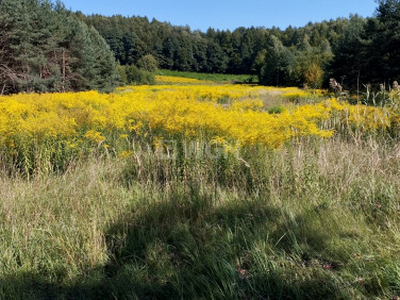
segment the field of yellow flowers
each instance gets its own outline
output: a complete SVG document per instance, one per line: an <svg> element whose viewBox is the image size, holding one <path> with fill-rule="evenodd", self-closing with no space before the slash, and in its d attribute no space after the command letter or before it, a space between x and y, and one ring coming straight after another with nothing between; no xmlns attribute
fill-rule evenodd
<svg viewBox="0 0 400 300"><path fill-rule="evenodd" d="M15 166L27 173L36 169L61 168L74 158L96 152L106 152L124 156L129 155L134 142L145 142L157 148L161 141L167 139L191 139L200 140L219 145L228 149L258 145L273 149L281 146L291 140L307 136L329 138L340 128L356 128L365 132L384 130L392 125L394 118L389 110L359 105L352 105L333 99L321 100L323 92L317 92L318 101L307 103L304 99L314 94L293 88L274 88L240 85L230 85L190 84L191 81L175 78L173 82L179 85L135 86L123 87L110 94L101 94L94 91L77 93L43 94L23 94L0 97L0 153L2 163ZM283 106L278 113L268 113L263 102L263 95L274 92L283 100L296 99L295 104ZM162 82L171 82L170 77L165 77Z"/></svg>
<svg viewBox="0 0 400 300"><path fill-rule="evenodd" d="M109 94L94 92L51 94L23 94L0 97L0 299L271 299L397 299L400 294L400 213L399 202L400 180L399 110L395 105L376 107L350 103L333 97L325 91L223 84L165 76L156 78L160 84L152 86L124 86Z"/></svg>

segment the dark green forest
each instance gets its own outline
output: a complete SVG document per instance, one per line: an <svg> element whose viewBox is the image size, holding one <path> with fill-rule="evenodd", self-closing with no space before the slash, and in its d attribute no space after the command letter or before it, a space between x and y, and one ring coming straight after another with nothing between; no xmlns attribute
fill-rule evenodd
<svg viewBox="0 0 400 300"><path fill-rule="evenodd" d="M389 83L398 78L400 63L400 0L378 0L375 15L370 18L363 18L357 15L318 23L310 23L303 27L297 28L289 27L284 30L277 28L238 28L232 32L209 28L207 32L193 31L188 27L179 27L154 20L149 21L146 17L128 17L118 16L106 17L99 15L85 16L78 12L78 18L97 29L110 46L120 64L125 65L136 64L144 55L153 55L161 68L166 69L212 73L247 74L257 75L261 83L266 85L318 87L329 82L329 77L334 77L347 88L355 88L359 85L370 83Z"/></svg>
<svg viewBox="0 0 400 300"><path fill-rule="evenodd" d="M357 15L309 24L298 28L289 27L283 30L278 28L241 27L232 31L209 28L206 32L192 30L187 26L174 26L168 23L137 16L127 17L119 15L108 17L100 15L87 16L79 12L69 12L60 1L56 3L45 0L0 0L0 86L2 94L24 91L58 91L94 89L107 90L123 81L135 81L138 70L153 72L155 65L162 69L211 73L246 74L257 76L261 85L292 86L317 88L328 84L330 78L336 78L346 89L356 89L368 84L389 84L398 78L400 71L400 0L378 0L374 17L364 18ZM129 72L134 75L126 77Z"/></svg>
<svg viewBox="0 0 400 300"><path fill-rule="evenodd" d="M108 46L97 30L81 21L71 12L67 10L61 2L53 3L49 1L35 0L0 0L0 93L4 94L20 92L55 92L88 90L92 89L101 90L109 90L118 84L118 74L114 57Z"/></svg>

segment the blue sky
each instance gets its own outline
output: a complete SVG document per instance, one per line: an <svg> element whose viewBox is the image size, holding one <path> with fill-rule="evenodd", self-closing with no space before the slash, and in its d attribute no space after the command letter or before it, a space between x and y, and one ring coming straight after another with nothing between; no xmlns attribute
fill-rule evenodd
<svg viewBox="0 0 400 300"><path fill-rule="evenodd" d="M74 0L63 0L65 6L74 11L79 10L86 14L96 13L109 16L115 14L126 16L146 16L150 19L155 18L160 21L166 21L174 25L189 25L192 30L199 29L204 32L210 27L223 30L229 29L233 30L241 26L248 27L254 26L256 27L263 26L267 28L274 26L284 29L290 25L294 27L300 27L306 25L309 21L314 22L333 19L340 17L347 17L351 14L358 14L364 17L372 16L377 6L374 0L263 0L166 0L98 0L94 1Z"/></svg>

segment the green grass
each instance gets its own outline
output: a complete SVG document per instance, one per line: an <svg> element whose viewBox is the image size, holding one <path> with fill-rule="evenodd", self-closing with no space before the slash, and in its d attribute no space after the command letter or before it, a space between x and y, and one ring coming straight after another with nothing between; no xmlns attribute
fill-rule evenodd
<svg viewBox="0 0 400 300"><path fill-rule="evenodd" d="M35 175L29 179L3 173L0 177L0 299L287 299L389 299L400 294L399 170L398 149L396 145L370 137L362 140L336 138L326 141L307 139L271 152L257 147L242 150L239 157L215 154L211 156L201 151L182 152L180 147L173 159L155 155L149 150L137 150L132 157L122 160L106 157L95 157L72 165L62 174Z"/></svg>
<svg viewBox="0 0 400 300"><path fill-rule="evenodd" d="M199 80L212 81L218 83L236 83L234 82L241 83L258 83L258 77L254 75L236 74L238 75L232 74L227 74L207 73L187 72L167 70L159 70L157 74L159 75L172 76L197 79Z"/></svg>

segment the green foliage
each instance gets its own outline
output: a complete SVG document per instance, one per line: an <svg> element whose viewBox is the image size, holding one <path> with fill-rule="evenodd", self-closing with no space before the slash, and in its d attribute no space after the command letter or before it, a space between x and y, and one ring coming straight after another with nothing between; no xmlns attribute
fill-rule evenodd
<svg viewBox="0 0 400 300"><path fill-rule="evenodd" d="M400 0L378 0L377 17L380 25L378 31L374 34L373 39L375 45L381 52L386 54L382 56L384 72L382 75L385 79L389 79L390 83L398 77L400 73L400 68L398 61L400 58L400 33L399 35L400 27Z"/></svg>
<svg viewBox="0 0 400 300"><path fill-rule="evenodd" d="M158 63L156 59L150 54L143 56L142 58L138 60L137 66L141 69L150 72L156 72L158 68Z"/></svg>
<svg viewBox="0 0 400 300"><path fill-rule="evenodd" d="M273 34L297 57L296 51L305 52L299 46L305 38L309 40L309 44L316 56L323 57L325 53L330 51L330 45L337 37L337 32L342 27L341 20L312 24L305 28L294 29L290 28L284 31L274 28L270 29L260 28L238 28L232 32L210 29L205 33L190 30L190 28L174 26L154 20L150 21L146 18L136 17L126 18L121 16L105 17L98 15L80 17L88 24L95 27L107 41L115 54L116 59L123 65L137 64L140 58L150 54L159 62L159 66L163 69L183 71L192 71L206 73L218 73L259 75L264 62L265 52L269 48L268 41ZM298 75L293 73L290 82L300 86L304 85L302 74ZM325 63L318 62L319 66L324 69Z"/></svg>
<svg viewBox="0 0 400 300"><path fill-rule="evenodd" d="M187 27L174 26L145 18L135 17L128 18L120 16L106 17L97 15L89 16L80 16L86 23L96 28L108 42L118 61L123 65L137 64L139 59L147 55L152 55L159 63L161 69L210 73L244 74L257 75L262 84L275 85L293 85L301 87L305 85L320 86L322 81L326 87L329 78L333 77L344 83L345 88L360 88L361 83L379 83L396 80L400 70L397 63L399 58L398 15L399 2L394 0L386 1L377 1L378 5L376 17L365 19L357 15L351 15L349 19L344 18L316 23L310 23L303 27L281 30L277 28L248 28L240 27L233 31L221 31L210 28L207 32L192 31ZM318 70L318 78L310 78L312 70Z"/></svg>
<svg viewBox="0 0 400 300"><path fill-rule="evenodd" d="M271 36L269 43L270 43L265 55L265 65L261 68L259 78L260 83L267 85L274 85L278 86L280 85L284 86L290 82L290 78L295 66L295 59L293 55L288 48L284 47L281 41L275 36Z"/></svg>
<svg viewBox="0 0 400 300"><path fill-rule="evenodd" d="M396 157L396 146L374 140L356 142L338 138L329 142L303 141L273 152L258 148L241 149L240 158L232 155L205 155L200 148L176 159L166 159L156 155L146 147L121 161L99 156L88 161L75 161L64 174L37 177L28 180L0 174L1 189L0 224L1 242L0 299L159 299L236 299L240 298L305 299L376 299L395 298L400 292L399 236L398 191L400 184L398 176L399 161Z"/></svg>
<svg viewBox="0 0 400 300"><path fill-rule="evenodd" d="M40 92L97 89L102 90L110 90L117 84L118 80L114 56L105 41L96 30L79 21L59 2L55 4L49 1L41 0L5 0L0 3L0 43L1 47L0 54L0 88L1 94L20 92L31 92L36 91Z"/></svg>
<svg viewBox="0 0 400 300"><path fill-rule="evenodd" d="M268 50L264 49L258 52L256 57L254 63L253 67L256 74L261 74L261 70L265 62L266 58L267 51Z"/></svg>
<svg viewBox="0 0 400 300"><path fill-rule="evenodd" d="M200 80L217 82L228 83L236 82L243 83L256 83L256 81L251 75L239 74L230 74L208 73L188 72L174 71L162 69L156 73L160 75L173 76L191 78Z"/></svg>
<svg viewBox="0 0 400 300"><path fill-rule="evenodd" d="M118 65L117 67L120 80L121 84L125 85L128 84L128 80L126 72L126 67L124 66Z"/></svg>
<svg viewBox="0 0 400 300"><path fill-rule="evenodd" d="M392 20L396 20L398 1L379 1L376 17L365 19L357 15L318 23L310 23L303 27L281 30L277 28L238 28L233 31L223 31L210 28L207 32L193 31L188 27L180 27L145 18L137 17L126 18L121 16L105 17L98 15L79 17L87 23L96 28L108 42L118 61L123 65L138 64L138 60L147 55L152 55L158 62L161 69L210 73L242 74L257 75L262 84L275 85L293 85L301 87L305 85L321 86L321 80L326 87L329 78L333 77L344 83L345 87L356 87L357 83L378 83L395 80L400 72L396 63L398 59L398 24ZM318 69L318 78L310 79L310 71Z"/></svg>
<svg viewBox="0 0 400 300"><path fill-rule="evenodd" d="M283 106L273 106L269 108L268 111L269 114L278 114L282 113L285 109Z"/></svg>
<svg viewBox="0 0 400 300"><path fill-rule="evenodd" d="M373 76L378 76L380 67L378 67L379 63L377 59L381 54L370 52L372 56L366 57L367 51L366 53L369 38L366 32L366 27L368 23L371 25L372 20L368 21L358 16L352 16L349 21L349 22L334 48L334 58L330 64L329 69L332 77L339 79L340 78L344 78L347 80L343 82L347 87L357 87L357 78L366 85L369 79L367 77L369 73L373 73ZM366 68L366 64L370 64L370 67ZM373 66L369 63L372 63L376 66ZM347 63L351 60L351 64Z"/></svg>
<svg viewBox="0 0 400 300"><path fill-rule="evenodd" d="M400 68L398 62L400 55L399 47L400 43L400 37L398 33L400 29L399 21L400 15L400 2L397 0L379 0L376 12L376 17L365 20L357 16L352 16L337 44L334 48L335 59L330 67L332 76L338 78L346 76L345 85L349 88L361 90L363 84L365 85L369 83L375 85L374 89L378 90L379 84L390 84L395 80L397 80L400 73ZM345 63L351 61L351 64Z"/></svg>
<svg viewBox="0 0 400 300"><path fill-rule="evenodd" d="M149 72L150 71L140 69L134 65L130 65L132 66L126 66L125 68L126 80L127 80L126 84L134 84L138 85L145 84L150 85L155 83L155 73Z"/></svg>

